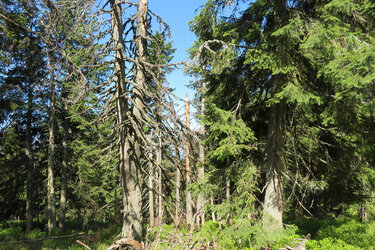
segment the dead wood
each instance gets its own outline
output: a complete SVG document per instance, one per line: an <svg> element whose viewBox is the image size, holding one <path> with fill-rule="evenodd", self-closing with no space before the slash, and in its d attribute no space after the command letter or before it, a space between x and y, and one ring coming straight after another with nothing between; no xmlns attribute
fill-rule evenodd
<svg viewBox="0 0 375 250"><path fill-rule="evenodd" d="M106 249L109 250L120 249L124 248L127 249L140 250L144 249L143 245L137 241L133 239L126 238L122 238L122 239L115 241L115 243L111 245L111 246Z"/></svg>

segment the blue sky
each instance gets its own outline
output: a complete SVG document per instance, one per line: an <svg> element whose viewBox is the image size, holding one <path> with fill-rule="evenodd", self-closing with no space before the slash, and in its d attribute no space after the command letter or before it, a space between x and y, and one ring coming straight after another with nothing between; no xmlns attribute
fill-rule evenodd
<svg viewBox="0 0 375 250"><path fill-rule="evenodd" d="M170 26L171 34L171 40L173 43L173 47L177 49L175 53L173 62L180 62L186 60L188 56L186 52L192 45L195 39L195 35L189 31L188 22L193 19L196 14L198 14L206 0L149 0L149 9L159 16ZM171 87L175 89L174 93L181 98L185 99L187 93L191 98L194 98L194 91L185 87L191 79L179 70L176 70L167 77Z"/></svg>

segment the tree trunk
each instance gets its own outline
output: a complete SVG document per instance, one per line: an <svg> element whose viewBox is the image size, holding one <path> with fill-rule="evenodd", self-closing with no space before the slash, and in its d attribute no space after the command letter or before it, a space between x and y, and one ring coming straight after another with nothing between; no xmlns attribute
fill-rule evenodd
<svg viewBox="0 0 375 250"><path fill-rule="evenodd" d="M267 181L265 194L263 223L265 228L279 230L277 229L282 229L282 190L282 182L281 184L283 161L284 133L283 124L284 124L285 102L281 101L280 103L272 104L270 112L270 119L268 135L267 153L268 157L267 162L267 172L266 177Z"/></svg>
<svg viewBox="0 0 375 250"><path fill-rule="evenodd" d="M226 188L226 202L229 203L230 201L230 177L229 179L230 174L229 171L227 171L225 172Z"/></svg>
<svg viewBox="0 0 375 250"><path fill-rule="evenodd" d="M56 218L54 190L54 169L55 147L55 133L56 135L55 126L55 88L54 77L53 64L51 61L51 57L49 57L50 77L51 82L50 85L50 103L49 126L49 143L48 166L47 190L48 206L48 229L49 233L53 233L56 229Z"/></svg>
<svg viewBox="0 0 375 250"><path fill-rule="evenodd" d="M26 215L26 230L31 230L32 228L33 216L32 218L33 202L34 204L33 195L34 188L33 181L34 163L33 159L32 140L32 134L31 130L32 122L32 111L33 107L32 102L33 97L32 92L32 86L29 82L28 89L28 93L27 116L26 139L26 155L28 160L27 163L27 184Z"/></svg>
<svg viewBox="0 0 375 250"><path fill-rule="evenodd" d="M135 55L135 74L133 90L133 101L134 99L133 113L135 120L141 128L143 125L143 113L145 109L144 100L145 96L144 92L147 88L144 64L146 62L147 42L146 38L147 36L147 22L148 0L138 0L136 36L135 44L136 48ZM133 130L132 138L127 137L133 142L131 149L132 154L129 158L130 162L129 177L130 177L128 183L127 181L130 200L130 212L132 216L132 224L133 226L132 231L137 239L141 239L143 230L142 225L142 194L141 189L142 185L141 156L141 135L136 134L135 130Z"/></svg>
<svg viewBox="0 0 375 250"><path fill-rule="evenodd" d="M369 218L368 220L368 213L367 208L365 204L361 204L358 209L358 213L360 221L364 223L367 222L368 222Z"/></svg>
<svg viewBox="0 0 375 250"><path fill-rule="evenodd" d="M126 238L131 231L130 228L132 219L130 213L128 212L130 206L128 196L129 196L128 185L130 177L129 167L129 157L128 153L129 145L127 138L127 130L125 126L126 118L125 114L128 112L128 105L124 95L126 92L126 84L124 47L123 34L121 0L111 0L110 3L111 7L112 35L114 55L115 82L116 86L116 94L117 100L116 104L117 112L117 125L119 140L119 153L120 159L119 164L121 185L122 189L123 205L123 218L122 237Z"/></svg>
<svg viewBox="0 0 375 250"><path fill-rule="evenodd" d="M216 218L215 213L213 210L211 214L212 218L212 221L215 222L216 222ZM210 203L213 208L214 204L213 196L211 193L210 199Z"/></svg>
<svg viewBox="0 0 375 250"><path fill-rule="evenodd" d="M225 171L226 188L226 202L229 207L230 205L230 177L229 160L227 160L227 171ZM228 227L230 226L231 216L231 214L229 213L227 213L226 218L226 223Z"/></svg>
<svg viewBox="0 0 375 250"><path fill-rule="evenodd" d="M177 167L176 170L176 202L175 206L176 210L175 215L175 222L176 226L178 226L180 221L180 204L181 200L180 196L181 180L181 176L180 167ZM176 150L179 152L179 150L178 146L176 146ZM179 157L181 155L178 153Z"/></svg>
<svg viewBox="0 0 375 250"><path fill-rule="evenodd" d="M282 171L284 160L283 156L284 148L284 139L285 135L284 126L284 120L286 105L285 100L280 100L279 102L273 103L270 109L268 134L267 153L267 162L266 185L263 224L266 230L280 230L283 228L282 223L283 195L282 184ZM273 2L275 10L275 17L279 27L282 27L288 19L285 1L275 0ZM283 75L279 74L272 76L271 96L273 99L280 90L282 86ZM278 46L274 49L277 50Z"/></svg>
<svg viewBox="0 0 375 250"><path fill-rule="evenodd" d="M188 187L191 183L191 179L190 158L190 145L189 136L187 136L186 145L186 157L185 155L186 161L186 187ZM186 223L190 225L193 225L193 218L192 203L192 199L190 191L186 191ZM188 130L190 130L190 113L189 106L190 106L189 102L189 98L187 95L185 105L186 125Z"/></svg>
<svg viewBox="0 0 375 250"><path fill-rule="evenodd" d="M62 95L64 99L63 102L63 126L64 134L62 139L63 153L62 165L61 174L61 186L60 203L59 222L58 226L60 231L64 230L65 218L66 211L67 191L67 181L68 157L68 143L69 137L68 132L69 134L68 128L69 130L68 110L67 99L66 101L67 94L65 89L63 89L63 91Z"/></svg>
<svg viewBox="0 0 375 250"><path fill-rule="evenodd" d="M161 131L159 127L158 136L157 140L158 138L157 155L156 161L158 172L158 221L160 225L162 222L163 213L162 198L162 165L161 167L162 161L162 144Z"/></svg>
<svg viewBox="0 0 375 250"><path fill-rule="evenodd" d="M202 139L199 145L199 157L198 178L198 183L202 183L204 179L204 173L205 153L205 148L203 144L203 139ZM204 201L204 197L201 191L198 195L197 202L197 210L200 214L197 219L199 223L199 219L202 226L203 225L205 221ZM201 108L200 113L201 117L203 117L205 113L205 100L204 96L205 88L205 83L204 81L202 85L201 96ZM201 121L200 128L200 134L201 138L204 138L205 134L205 127L203 123Z"/></svg>
<svg viewBox="0 0 375 250"><path fill-rule="evenodd" d="M149 222L152 228L155 224L154 203L154 187L153 183L154 175L154 165L152 161L153 157L152 149L152 145L150 145L149 160L150 158L149 167L149 210L150 220ZM152 135L151 133L151 137L152 139Z"/></svg>

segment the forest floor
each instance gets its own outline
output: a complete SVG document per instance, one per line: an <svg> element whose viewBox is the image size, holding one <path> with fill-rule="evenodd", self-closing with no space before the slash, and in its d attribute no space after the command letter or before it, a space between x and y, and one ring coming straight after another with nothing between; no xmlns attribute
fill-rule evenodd
<svg viewBox="0 0 375 250"><path fill-rule="evenodd" d="M238 221L229 226L211 221L207 221L203 227L195 229L191 234L184 224L177 229L172 225L164 225L147 230L146 247L154 249L166 249L169 245L173 245L173 249L190 249L195 247L201 249L259 249L264 246L268 249L276 249L292 247L296 246L307 234L311 234L311 238L306 243L306 249L375 249L375 221L363 223L358 221L355 217L346 216L338 218L326 218L322 219L312 218L289 219L284 232L276 236L262 232L256 224L248 224ZM0 227L0 249L88 249L76 241L81 242L93 249L105 249L113 243L121 230L121 225L114 223L92 223L84 228L80 228L83 224L76 221L67 223L68 230L51 236L39 229L35 229L27 233L23 231L20 223L14 221Z"/></svg>

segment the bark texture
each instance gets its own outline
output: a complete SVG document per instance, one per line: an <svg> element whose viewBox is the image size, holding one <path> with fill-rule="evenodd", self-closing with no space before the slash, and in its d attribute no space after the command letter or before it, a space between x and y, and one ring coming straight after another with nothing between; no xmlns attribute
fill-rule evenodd
<svg viewBox="0 0 375 250"><path fill-rule="evenodd" d="M149 222L152 228L155 224L155 215L154 210L155 212L154 201L154 183L153 185L154 179L154 165L152 161L150 161L149 164L149 206ZM152 145L150 145L149 159L151 160L153 158ZM151 133L151 137L152 139L152 135Z"/></svg>
<svg viewBox="0 0 375 250"><path fill-rule="evenodd" d="M127 172L129 177L127 181L130 205L128 212L132 218L132 231L135 238L140 239L142 238L142 223L143 219L142 212L142 179L143 179L141 170L143 161L141 158L142 152L142 139L143 135L139 134L144 123L145 117L143 117L145 108L145 93L147 88L146 83L146 73L145 67L147 48L147 24L148 0L138 0L137 17L136 36L135 43L136 47L135 56L135 74L133 90L133 108L132 113L136 124L137 128L134 127L130 138L128 135L128 142L132 144L130 148L131 152L129 156L130 163L130 167Z"/></svg>
<svg viewBox="0 0 375 250"><path fill-rule="evenodd" d="M123 220L122 237L127 237L130 231L131 221L130 215L127 212L129 208L127 181L129 174L129 160L128 151L129 145L127 140L126 125L125 127L126 115L128 108L127 101L125 100L126 86L125 63L123 34L121 1L117 0L110 0L111 7L112 23L112 37L115 63L114 64L115 73L116 95L117 100L116 104L117 112L117 125L119 140L119 155L120 159L119 164L121 185L122 189L123 205Z"/></svg>
<svg viewBox="0 0 375 250"><path fill-rule="evenodd" d="M51 79L50 88L50 103L49 126L49 142L48 165L47 189L48 223L48 229L49 233L53 233L56 229L56 210L55 206L54 175L54 169L55 147L55 137L56 133L55 122L55 105L56 101L55 94L55 85L53 81L53 75L52 64L50 64L50 75Z"/></svg>
<svg viewBox="0 0 375 250"><path fill-rule="evenodd" d="M158 141L157 150L156 161L158 173L158 221L160 225L162 222L163 215L162 196L162 144L161 131L159 127L158 132Z"/></svg>
<svg viewBox="0 0 375 250"><path fill-rule="evenodd" d="M33 197L34 186L33 179L34 165L34 161L32 145L32 134L31 130L32 122L32 111L33 107L32 103L33 97L32 90L32 86L29 82L28 91L27 116L26 139L26 145L27 167L27 191L26 196L27 194L26 203L26 230L31 230L32 228L33 217L32 216L33 202L34 204Z"/></svg>
<svg viewBox="0 0 375 250"><path fill-rule="evenodd" d="M199 145L199 157L198 178L198 183L202 183L204 179L204 175L205 169L204 170L205 156L205 148L203 144L203 139L205 135L205 127L203 123L201 123L200 126L200 135L202 139ZM200 214L200 216L198 216L198 223L200 219L201 226L202 225L203 225L205 221L204 204L205 203L203 194L199 192L197 199L197 210ZM205 83L204 81L202 85L201 102L201 106L200 113L201 117L203 117L205 113L205 100L204 96L205 88Z"/></svg>
<svg viewBox="0 0 375 250"><path fill-rule="evenodd" d="M266 179L267 181L266 186L264 206L264 211L263 224L266 230L280 230L283 228L282 223L283 198L282 175L284 160L283 156L284 150L284 140L285 136L284 125L284 121L286 105L286 101L283 99L271 105L269 117L268 139L267 148L267 168ZM278 28L282 27L288 19L287 16L286 4L284 0L274 0L273 3L275 11L275 18L278 24ZM276 94L280 91L285 80L285 76L281 74L272 75L271 97L274 98ZM276 47L273 49L278 50L283 48Z"/></svg>
<svg viewBox="0 0 375 250"><path fill-rule="evenodd" d="M66 211L67 193L67 175L68 163L69 159L68 154L69 127L68 112L68 107L66 97L66 89L63 93L64 100L63 101L63 128L64 132L62 140L63 151L63 155L61 173L61 179L60 202L59 221L58 226L60 231L64 230L65 218Z"/></svg>
<svg viewBox="0 0 375 250"><path fill-rule="evenodd" d="M264 210L264 217L263 222L265 227L269 229L282 229L282 219L283 201L282 180L281 182L283 165L284 131L284 124L285 102L283 100L279 103L271 105L270 116L270 121L268 135L267 153L268 157L267 162L267 172L266 176L267 180L267 184L265 193Z"/></svg>
<svg viewBox="0 0 375 250"><path fill-rule="evenodd" d="M193 225L193 217L192 198L191 193L190 191L186 191L186 223L190 225ZM190 157L190 145L189 136L187 136L186 145L186 157L185 155L186 161L186 187L188 187L191 183L191 178ZM186 125L187 129L190 129L190 108L189 97L187 96L185 104Z"/></svg>

